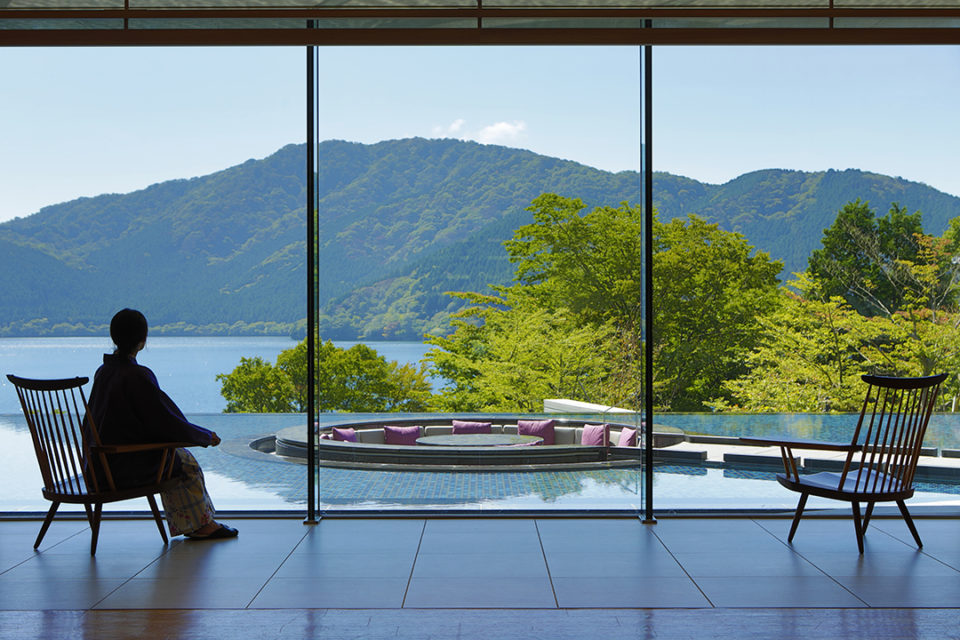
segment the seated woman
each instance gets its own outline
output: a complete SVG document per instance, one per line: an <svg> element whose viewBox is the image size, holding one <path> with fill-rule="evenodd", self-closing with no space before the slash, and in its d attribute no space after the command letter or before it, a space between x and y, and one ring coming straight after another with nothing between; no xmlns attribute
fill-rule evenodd
<svg viewBox="0 0 960 640"><path fill-rule="evenodd" d="M153 371L136 363L136 356L145 346L148 328L145 316L137 310L123 309L112 318L109 333L116 347L115 353L103 355L103 364L96 372L88 404L89 410L103 444L120 444L170 442L188 442L203 446L216 446L221 442L216 433L188 422L180 410L160 388ZM214 507L206 490L202 472L196 460L185 448L176 449L177 458L174 462L174 475L181 478L181 482L171 490L160 493L171 536L184 535L193 539L211 539L236 537L238 530L216 522ZM109 462L114 480L118 488L137 486L150 483L157 477L162 453L158 451L144 452L111 456Z"/></svg>

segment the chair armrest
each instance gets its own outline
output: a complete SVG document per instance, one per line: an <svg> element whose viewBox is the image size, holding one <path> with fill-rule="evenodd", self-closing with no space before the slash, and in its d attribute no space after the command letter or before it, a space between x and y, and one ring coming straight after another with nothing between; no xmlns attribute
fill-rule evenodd
<svg viewBox="0 0 960 640"><path fill-rule="evenodd" d="M123 444L117 445L108 445L92 446L91 451L95 453L113 454L117 454L166 449L174 449L183 447L200 446L193 443L170 442L166 443Z"/></svg>
<svg viewBox="0 0 960 640"><path fill-rule="evenodd" d="M739 439L744 445L763 446L778 446L791 448L849 452L850 451L857 451L861 449L861 445L854 444L812 440L784 437L770 438L740 437Z"/></svg>

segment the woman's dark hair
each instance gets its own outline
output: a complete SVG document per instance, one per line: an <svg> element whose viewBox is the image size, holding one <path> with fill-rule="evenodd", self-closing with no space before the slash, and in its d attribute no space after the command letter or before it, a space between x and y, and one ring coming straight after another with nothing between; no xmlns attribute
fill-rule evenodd
<svg viewBox="0 0 960 640"><path fill-rule="evenodd" d="M110 336L117 348L117 354L130 355L138 344L146 340L148 331L148 326L146 318L140 311L125 308L115 314L111 321L110 328Z"/></svg>

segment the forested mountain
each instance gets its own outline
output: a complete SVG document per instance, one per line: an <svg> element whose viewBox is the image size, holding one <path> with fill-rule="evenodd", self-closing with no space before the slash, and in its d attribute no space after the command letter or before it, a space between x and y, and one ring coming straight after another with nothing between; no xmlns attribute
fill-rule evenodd
<svg viewBox="0 0 960 640"><path fill-rule="evenodd" d="M140 307L159 331L178 333L288 333L305 317L305 146L289 145L266 159L250 161L207 176L161 183L130 194L96 196L47 207L36 214L0 225L0 335L70 335L102 330L113 311L122 306ZM487 283L506 283L513 272L500 243L530 217L524 208L543 191L578 197L591 206L638 200L638 176L631 172L611 173L527 151L455 140L404 139L368 145L338 141L323 142L320 148L319 268L322 336L329 338L419 339L424 331L441 330L457 303L442 293L451 290L484 290ZM810 251L819 246L821 232L847 200L867 199L882 215L893 201L923 213L925 231L941 234L949 219L960 214L960 199L917 183L854 170L811 173L770 169L747 174L721 186L663 173L655 174L655 200L662 219L696 213L745 235L752 244L785 261L787 271L803 270Z"/></svg>
<svg viewBox="0 0 960 640"><path fill-rule="evenodd" d="M664 219L692 212L719 224L721 228L742 233L755 246L769 252L775 258L784 260L784 276L806 269L810 252L820 247L822 231L831 225L842 205L858 198L869 202L879 216L886 214L891 204L896 202L912 211L922 211L925 233L942 234L951 218L960 215L960 199L919 183L853 169L812 172L766 169L745 174L723 185L715 186L659 174L655 183L655 203Z"/></svg>

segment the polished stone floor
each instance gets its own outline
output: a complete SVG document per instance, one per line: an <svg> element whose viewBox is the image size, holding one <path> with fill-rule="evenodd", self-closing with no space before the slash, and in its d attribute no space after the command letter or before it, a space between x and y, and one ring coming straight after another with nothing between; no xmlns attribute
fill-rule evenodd
<svg viewBox="0 0 960 640"><path fill-rule="evenodd" d="M55 521L39 551L31 549L39 522L0 520L0 610L0 637L135 637L146 628L176 629L159 637L218 637L220 630L237 628L231 637L270 637L281 626L301 630L287 637L457 637L567 637L560 629L581 628L573 637L704 637L702 624L714 629L713 637L791 637L783 625L795 631L833 621L842 628L826 637L860 637L866 623L873 637L958 637L960 622L960 520L923 518L916 521L926 546L918 551L901 519L875 519L866 538L864 556L858 555L850 519L805 518L792 545L787 545L788 518L663 518L653 526L634 519L326 519L314 526L296 519L230 519L242 531L238 539L200 542L177 538L165 547L150 520L105 520L96 557L89 556L89 531L82 520ZM748 631L736 624L736 610L753 620ZM503 633L484 636L479 630L494 623ZM367 625L369 633L357 633L357 625Z"/></svg>

